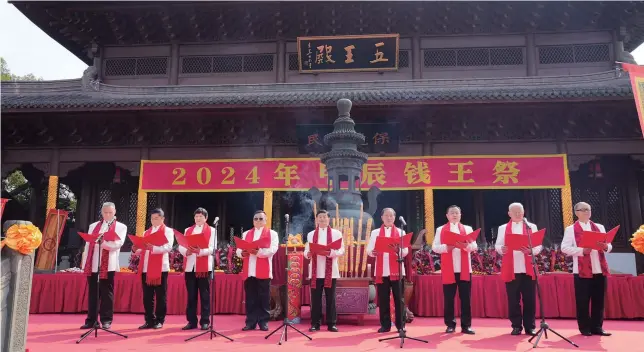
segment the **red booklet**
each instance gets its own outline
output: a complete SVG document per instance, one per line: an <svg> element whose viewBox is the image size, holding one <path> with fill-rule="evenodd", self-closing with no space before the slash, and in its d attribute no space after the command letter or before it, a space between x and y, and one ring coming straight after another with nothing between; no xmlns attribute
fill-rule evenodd
<svg viewBox="0 0 644 352"><path fill-rule="evenodd" d="M101 235L94 235L82 232L78 232L78 233L86 242L95 243L98 238ZM107 231L103 236L103 240L106 241L116 241L120 239L117 234L113 231Z"/></svg>
<svg viewBox="0 0 644 352"><path fill-rule="evenodd" d="M165 231L161 231L161 227L160 229L153 233L148 236L143 237L139 236L132 235L128 235L134 246L140 249L145 249L148 243L154 246L162 246L168 243L168 241L165 235Z"/></svg>
<svg viewBox="0 0 644 352"><path fill-rule="evenodd" d="M465 236L455 233L450 231L446 233L441 232L441 244L444 244L452 246L459 242L464 242L468 243L476 241L476 240L480 233L481 229L478 229Z"/></svg>
<svg viewBox="0 0 644 352"><path fill-rule="evenodd" d="M620 227L620 224L606 233L597 232L591 231L583 231L581 241L577 245L577 247L594 249L597 250L603 250L597 242L608 243L612 243Z"/></svg>
<svg viewBox="0 0 644 352"><path fill-rule="evenodd" d="M209 240L202 234L193 235L187 236L180 232L175 229L174 231L175 237L179 245L185 248L191 247L201 249L205 249L209 248Z"/></svg>
<svg viewBox="0 0 644 352"><path fill-rule="evenodd" d="M378 236L376 240L374 251L381 253L385 253L396 254L395 246L400 244L400 238L394 238L390 237ZM413 236L413 233L408 233L403 236L403 248L409 248L411 245L411 240Z"/></svg>
<svg viewBox="0 0 644 352"><path fill-rule="evenodd" d="M328 245L322 245L314 243L309 243L309 250L314 253L323 253L330 250L339 250L341 247L342 243L342 239L339 239L335 241Z"/></svg>
<svg viewBox="0 0 644 352"><path fill-rule="evenodd" d="M505 246L512 250L519 250L523 247L529 248L528 235L520 234L507 234L505 237ZM534 247L542 245L545 235L546 229L542 229L538 231L531 234L531 238L532 246Z"/></svg>
<svg viewBox="0 0 644 352"><path fill-rule="evenodd" d="M270 238L265 238L263 239L261 238L256 241L249 242L238 237L235 237L234 239L236 247L240 249L248 251L253 250L258 250L262 248L269 248L271 243L270 242Z"/></svg>

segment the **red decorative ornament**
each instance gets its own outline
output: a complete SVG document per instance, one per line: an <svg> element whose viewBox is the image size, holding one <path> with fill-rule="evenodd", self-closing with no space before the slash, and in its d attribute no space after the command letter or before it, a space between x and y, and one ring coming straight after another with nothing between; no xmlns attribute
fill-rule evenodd
<svg viewBox="0 0 644 352"><path fill-rule="evenodd" d="M121 182L121 169L120 167L116 167L115 172L113 179L113 184L120 184Z"/></svg>

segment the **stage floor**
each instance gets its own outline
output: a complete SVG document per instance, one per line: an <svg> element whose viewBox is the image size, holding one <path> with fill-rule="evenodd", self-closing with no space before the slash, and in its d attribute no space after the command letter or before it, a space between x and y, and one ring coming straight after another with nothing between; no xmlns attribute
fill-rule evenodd
<svg viewBox="0 0 644 352"><path fill-rule="evenodd" d="M340 333L323 331L311 334L314 340L310 341L289 329L289 341L278 347L279 332L266 341L262 331L241 332L245 316L235 315L216 315L215 327L222 333L234 339L232 343L220 337L209 340L206 335L187 343L183 340L196 334L198 330L184 332L179 329L186 324L184 316L169 316L163 329L141 331L136 328L143 323L143 315L116 314L112 330L128 335L127 340L101 331L97 339L92 335L79 344L74 343L84 331L79 329L84 320L84 315L77 314L59 315L30 315L27 346L30 352L50 351L80 352L97 351L192 351L292 351L308 349L323 351L339 348L349 348L353 351L374 351L399 349L399 340L378 343L378 338L392 336L394 334L377 334L378 325L377 317L370 315L363 326L339 324ZM504 319L475 319L473 327L477 334L472 336L457 333L448 335L444 333L445 328L441 318L417 318L407 328L409 336L430 340L428 344L406 340L404 349L411 350L460 351L527 351L531 349L527 336L510 336L509 322ZM580 345L579 350L557 337L549 335L550 339L539 343L540 349L550 351L644 351L642 340L643 321L605 321L605 328L614 334L610 337L584 337L579 334L574 320L548 320L551 326ZM307 320L297 327L308 331L309 324ZM280 322L270 322L269 327L272 331Z"/></svg>

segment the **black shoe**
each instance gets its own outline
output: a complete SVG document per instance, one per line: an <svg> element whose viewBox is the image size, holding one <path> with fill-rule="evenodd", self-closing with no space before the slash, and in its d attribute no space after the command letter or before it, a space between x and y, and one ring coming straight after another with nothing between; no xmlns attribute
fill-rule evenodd
<svg viewBox="0 0 644 352"><path fill-rule="evenodd" d="M149 329L153 328L154 324L147 322L137 328L142 330L145 329Z"/></svg>
<svg viewBox="0 0 644 352"><path fill-rule="evenodd" d="M260 330L263 331L268 331L269 329L268 325L266 324L260 324Z"/></svg>
<svg viewBox="0 0 644 352"><path fill-rule="evenodd" d="M309 332L315 332L320 330L320 326L318 325L313 325L309 328Z"/></svg>
<svg viewBox="0 0 644 352"><path fill-rule="evenodd" d="M584 331L580 330L581 335L586 336L592 336L593 334L589 331Z"/></svg>
<svg viewBox="0 0 644 352"><path fill-rule="evenodd" d="M85 330L89 329L92 329L94 327L98 327L98 323L93 324L91 323L86 323L79 328Z"/></svg>
<svg viewBox="0 0 644 352"><path fill-rule="evenodd" d="M512 335L520 335L522 331L522 329L520 328L513 328L511 334Z"/></svg>
<svg viewBox="0 0 644 352"><path fill-rule="evenodd" d="M475 335L475 331L468 327L469 328L463 328L461 329L461 333L471 335Z"/></svg>
<svg viewBox="0 0 644 352"><path fill-rule="evenodd" d="M526 329L525 332L525 334L531 336L535 336L537 334L535 330L536 329Z"/></svg>
<svg viewBox="0 0 644 352"><path fill-rule="evenodd" d="M339 331L337 327L334 325L330 325L332 326L328 326L328 331L333 332L337 332Z"/></svg>
<svg viewBox="0 0 644 352"><path fill-rule="evenodd" d="M254 326L245 326L242 328L242 332L243 331L255 330L257 328Z"/></svg>
<svg viewBox="0 0 644 352"><path fill-rule="evenodd" d="M208 330L209 328L209 324L201 324L201 330Z"/></svg>
<svg viewBox="0 0 644 352"><path fill-rule="evenodd" d="M154 324L151 328L154 329L161 329L163 327L163 323L158 323Z"/></svg>
<svg viewBox="0 0 644 352"><path fill-rule="evenodd" d="M110 329L112 324L111 322L105 322L107 323L102 323L102 328L105 329Z"/></svg>
<svg viewBox="0 0 644 352"><path fill-rule="evenodd" d="M450 333L450 334L455 332L455 328L453 327L447 327L446 331L444 332L449 333Z"/></svg>
<svg viewBox="0 0 644 352"><path fill-rule="evenodd" d="M391 331L391 327L380 327L382 328L378 329L378 333L386 333Z"/></svg>
<svg viewBox="0 0 644 352"><path fill-rule="evenodd" d="M197 328L196 324L194 324L188 323L187 325L182 328L182 330L190 330L195 329Z"/></svg>
<svg viewBox="0 0 644 352"><path fill-rule="evenodd" d="M605 336L610 336L613 334L608 332L607 332L602 329L600 330L596 330L592 332L592 335Z"/></svg>

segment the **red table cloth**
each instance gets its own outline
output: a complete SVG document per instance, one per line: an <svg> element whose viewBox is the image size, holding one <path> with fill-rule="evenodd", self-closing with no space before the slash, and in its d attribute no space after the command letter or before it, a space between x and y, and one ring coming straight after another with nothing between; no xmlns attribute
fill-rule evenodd
<svg viewBox="0 0 644 352"><path fill-rule="evenodd" d="M644 297L644 276L637 277L621 275L614 275L609 277L606 297L605 314L606 319L623 319L644 318L644 302L637 297ZM575 318L575 301L573 275L564 273L551 273L539 277L539 284L544 305L544 315L548 318ZM476 276L472 277L472 317L507 318L508 314L506 288L499 275ZM414 298L409 307L417 316L434 317L443 317L443 297L441 275L414 276ZM460 302L457 292L455 306L455 312L460 315ZM540 317L540 307L537 299L537 317Z"/></svg>
<svg viewBox="0 0 644 352"><path fill-rule="evenodd" d="M30 313L80 313L86 311L87 303L86 277L81 274L64 273L60 274L34 274ZM639 298L644 297L644 276L633 277L629 276L614 275L609 278L606 299L606 319L637 318L644 318L644 302ZM506 287L498 274L488 276L472 276L472 317L508 318ZM546 318L575 318L575 306L573 274L547 274L539 278ZM443 302L442 285L440 275L414 276L414 296L410 305L411 310L418 316L443 317ZM244 302L243 279L238 275L217 274L216 278L215 303L215 314L244 314ZM115 277L115 313L143 313L140 276L134 274L118 273ZM168 281L168 314L181 315L185 313L186 299L186 292L183 274L170 274ZM310 302L309 285L302 286L302 304L307 306ZM460 314L460 302L457 293L456 304L456 313ZM540 309L537 305L537 317Z"/></svg>
<svg viewBox="0 0 644 352"><path fill-rule="evenodd" d="M35 274L33 280L30 313L74 313L87 312L87 302L86 275L72 273L62 273L58 274ZM243 278L239 275L217 274L215 284L215 314L245 314L245 296L243 288ZM114 293L115 297L115 313L143 313L141 281L139 275L127 273L117 273L115 277ZM185 314L187 292L185 287L184 276L180 274L170 274L168 278L168 287L167 296L168 308L167 315L181 315ZM309 286L302 286L302 300L305 305L310 303Z"/></svg>

